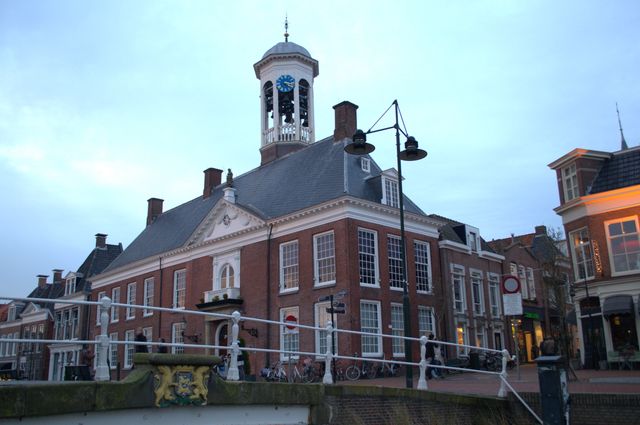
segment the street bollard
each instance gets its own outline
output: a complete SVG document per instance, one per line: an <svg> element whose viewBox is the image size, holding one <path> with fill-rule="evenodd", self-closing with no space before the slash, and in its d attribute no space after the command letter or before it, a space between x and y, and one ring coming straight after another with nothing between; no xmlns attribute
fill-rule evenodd
<svg viewBox="0 0 640 425"><path fill-rule="evenodd" d="M569 412L570 400L568 390L566 372L563 367L563 361L561 356L541 356L536 359L538 369L543 425L569 425Z"/></svg>

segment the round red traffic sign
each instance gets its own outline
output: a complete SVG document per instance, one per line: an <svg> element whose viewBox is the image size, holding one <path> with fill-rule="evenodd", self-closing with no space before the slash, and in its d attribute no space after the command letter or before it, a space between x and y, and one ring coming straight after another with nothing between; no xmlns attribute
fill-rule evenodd
<svg viewBox="0 0 640 425"><path fill-rule="evenodd" d="M504 276L502 282L502 289L504 294L514 294L520 292L521 285L519 279L515 276L508 275L510 276Z"/></svg>
<svg viewBox="0 0 640 425"><path fill-rule="evenodd" d="M292 315L289 315L285 317L285 322L289 322L285 325L287 329L292 330L296 328L297 320L297 318L296 317Z"/></svg>

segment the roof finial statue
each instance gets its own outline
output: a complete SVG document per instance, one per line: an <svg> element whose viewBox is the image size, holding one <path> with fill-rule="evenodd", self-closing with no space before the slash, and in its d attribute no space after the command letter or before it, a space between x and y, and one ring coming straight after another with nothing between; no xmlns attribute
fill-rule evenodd
<svg viewBox="0 0 640 425"><path fill-rule="evenodd" d="M288 17L289 16L285 15L285 32L284 34L285 38L285 42L288 42L289 33L288 32Z"/></svg>
<svg viewBox="0 0 640 425"><path fill-rule="evenodd" d="M628 149L628 146L626 141L624 137L623 130L621 124L620 115L617 102L616 103L616 110L618 119L620 134L621 132L621 150L625 150Z"/></svg>
<svg viewBox="0 0 640 425"><path fill-rule="evenodd" d="M229 167L228 172L226 178L226 186L229 187L233 187L233 174L230 168Z"/></svg>

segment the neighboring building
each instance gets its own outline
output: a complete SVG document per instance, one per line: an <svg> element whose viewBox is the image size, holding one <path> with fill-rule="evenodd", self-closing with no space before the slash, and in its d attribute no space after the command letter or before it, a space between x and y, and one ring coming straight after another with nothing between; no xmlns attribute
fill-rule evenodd
<svg viewBox="0 0 640 425"><path fill-rule="evenodd" d="M562 218L573 264L574 276L575 306L578 319L578 328L581 335L580 346L583 365L590 367L606 366L603 361L619 361L621 353L637 352L639 347L638 332L640 321L638 314L638 302L640 295L640 147L628 148L623 136L622 150L615 152L606 152L581 149L575 149L548 165L557 173L560 206L554 209Z"/></svg>
<svg viewBox="0 0 640 425"><path fill-rule="evenodd" d="M90 278L104 270L123 250L122 245L106 244L107 234L95 234L96 238L95 246L77 271L68 273L61 282L62 289L56 298L60 300L72 300L85 301L90 299L91 287ZM89 327L94 324L94 317L89 315L89 306L55 302L53 309L53 316L54 320L52 335L54 339L75 340L89 340ZM82 357L82 350L85 349L92 354L95 348L72 342L64 344L53 344L48 347L50 353L48 375L48 380L63 380L65 376L65 366L81 366L87 359Z"/></svg>
<svg viewBox="0 0 640 425"><path fill-rule="evenodd" d="M520 280L523 303L523 315L507 319L513 319L509 326L517 336L520 358L524 363L533 361L545 336L557 338L566 333L567 300L568 276L571 270L569 261L557 246L560 241L553 240L548 234L546 226L536 226L534 234L514 235L505 239L493 240L488 245L505 257L502 274L516 276Z"/></svg>
<svg viewBox="0 0 640 425"><path fill-rule="evenodd" d="M104 272L93 279L93 300L107 294L115 301L219 313L241 311L244 315L275 320L294 319L305 324L325 326L330 317L326 310L330 304L320 298L343 291L346 314L335 315L338 328L398 335L404 334L401 269L398 197L398 176L395 169L383 170L369 156L356 157L345 154L344 147L356 130L356 105L345 101L334 107L336 120L334 135L315 142L313 82L318 73L318 62L301 46L287 41L276 44L253 67L260 82L261 136L261 165L234 178L229 170L224 183L221 169L205 169L203 194L166 212L162 210L163 199L149 198L146 228ZM408 277L413 334L437 333L436 318L441 316L443 294L434 276L439 276L438 221L431 218L405 196ZM228 320L217 317L120 309L113 309L108 334L119 340L132 340L136 329L142 328L148 339L227 346L231 327ZM321 360L327 348L324 333L243 322L240 335L247 346L308 351ZM337 341L338 352L376 358L404 358L404 344L398 339L341 334ZM132 367L133 346L114 345L110 357L111 367L126 372ZM251 354L252 373L280 359L276 354ZM98 324L92 330L93 336L101 332ZM416 343L414 359L420 354Z"/></svg>

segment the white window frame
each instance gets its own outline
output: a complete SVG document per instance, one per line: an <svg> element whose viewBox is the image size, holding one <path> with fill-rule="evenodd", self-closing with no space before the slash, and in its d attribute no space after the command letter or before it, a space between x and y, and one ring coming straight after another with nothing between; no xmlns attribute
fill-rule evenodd
<svg viewBox="0 0 640 425"><path fill-rule="evenodd" d="M405 266L402 254L402 240L399 236L388 234L387 237L387 249L389 280L389 286L391 290L402 291L404 290L404 284L403 277L406 281L405 270Z"/></svg>
<svg viewBox="0 0 640 425"><path fill-rule="evenodd" d="M612 239L616 239L630 235L635 235L636 240L640 245L640 228L637 214L636 216L631 216L605 221L604 224L607 240L610 267L612 276L622 276L632 274L637 274L640 270L640 258L636 262L635 268L630 268L627 270L618 271L615 264ZM623 233L612 238L610 231L610 225L615 224L622 224L627 222L633 222L635 226L635 233ZM628 258L628 254L625 253L626 260L629 265L631 264ZM639 258L640 254L636 254Z"/></svg>
<svg viewBox="0 0 640 425"><path fill-rule="evenodd" d="M300 351L300 334L298 325L291 329L287 328L286 325L280 325L280 361L288 361L289 359L296 360L299 358L299 354L289 353L291 351ZM300 320L299 311L299 306L291 306L280 309L280 321L284 322L289 315L293 315L297 320L299 324Z"/></svg>
<svg viewBox="0 0 640 425"><path fill-rule="evenodd" d="M359 276L360 285L367 287L380 287L378 248L378 234L376 231L364 228L358 228L358 244ZM373 274L373 284L364 280L369 280L371 271ZM363 279L363 271L367 272L365 277L368 279ZM369 244L372 240L373 245Z"/></svg>
<svg viewBox="0 0 640 425"><path fill-rule="evenodd" d="M527 266L526 271L526 283L528 288L529 294L530 299L536 300L536 295L535 280L533 268Z"/></svg>
<svg viewBox="0 0 640 425"><path fill-rule="evenodd" d="M314 305L314 311L315 327L326 328L328 320L331 320L331 314L326 312L326 308L330 308L330 302L319 302ZM316 330L315 335L316 359L324 359L326 355L326 348L323 352L322 346L326 346L327 330ZM335 348L335 353L338 353L338 334L334 332ZM334 329L338 329L338 314L334 314L335 322L337 322L332 324ZM327 320L321 320L326 318Z"/></svg>
<svg viewBox="0 0 640 425"><path fill-rule="evenodd" d="M75 293L76 287L76 277L74 276L70 277L65 280L65 296L68 295Z"/></svg>
<svg viewBox="0 0 640 425"><path fill-rule="evenodd" d="M383 174L381 179L382 189L382 198L381 203L395 208L399 208L399 183L397 178L392 178L389 176Z"/></svg>
<svg viewBox="0 0 640 425"><path fill-rule="evenodd" d="M17 310L16 305L12 304L8 307L7 323L8 322L15 321L16 319L17 313L16 315Z"/></svg>
<svg viewBox="0 0 640 425"><path fill-rule="evenodd" d="M437 337L435 322L435 315L433 307L422 306L418 306L418 326L419 336L428 336L432 334Z"/></svg>
<svg viewBox="0 0 640 425"><path fill-rule="evenodd" d="M488 282L489 296L490 310L491 316L495 318L499 318L502 314L501 297L500 278L499 274L493 273L488 273Z"/></svg>
<svg viewBox="0 0 640 425"><path fill-rule="evenodd" d="M171 340L173 344L184 344L184 332L186 329L186 322L177 322L172 324L172 338ZM171 346L171 354L180 354L184 353L184 346Z"/></svg>
<svg viewBox="0 0 640 425"><path fill-rule="evenodd" d="M463 266L455 264L451 264L451 275L452 289L453 309L455 313L465 313L467 309L466 302L466 298L465 269ZM456 289L457 289L460 295L460 299L456 299ZM456 287L460 284L459 288Z"/></svg>
<svg viewBox="0 0 640 425"><path fill-rule="evenodd" d="M335 235L333 230L313 235L314 272L314 287L321 287L335 285L336 281L336 276ZM320 248L319 243L330 236L332 247L326 251L332 251L331 254L320 258ZM327 275L333 278L320 282L321 275L321 268L323 268L326 267L328 271ZM328 262L327 263L321 267L320 263Z"/></svg>
<svg viewBox="0 0 640 425"><path fill-rule="evenodd" d="M561 174L564 196L565 203L579 197L579 190L577 176L577 168L575 163L574 163L561 169Z"/></svg>
<svg viewBox="0 0 640 425"><path fill-rule="evenodd" d="M109 369L116 369L118 364L118 344L111 343L109 347ZM118 341L118 333L116 332L109 333L110 341Z"/></svg>
<svg viewBox="0 0 640 425"><path fill-rule="evenodd" d="M174 309L185 309L186 303L186 269L182 269L174 271L173 294L173 303L172 305Z"/></svg>
<svg viewBox="0 0 640 425"><path fill-rule="evenodd" d="M226 263L221 266L219 280L221 289L226 290L226 289L235 288L235 270L232 264Z"/></svg>
<svg viewBox="0 0 640 425"><path fill-rule="evenodd" d="M136 282L132 282L127 285L127 304L132 305L136 305L136 292L137 286ZM135 318L135 309L131 307L126 307L126 320L130 320Z"/></svg>
<svg viewBox="0 0 640 425"><path fill-rule="evenodd" d="M123 369L131 369L133 365L133 355L135 352L135 345L131 344L126 344L124 347L124 362ZM134 341L135 337L135 330L125 330L125 341L130 342Z"/></svg>
<svg viewBox="0 0 640 425"><path fill-rule="evenodd" d="M154 277L149 277L144 280L144 284L143 303L145 307L153 307L154 305L155 280ZM145 308L143 311L143 317L153 316L153 310L147 309Z"/></svg>
<svg viewBox="0 0 640 425"><path fill-rule="evenodd" d="M382 340L381 305L380 301L370 300L360 300L360 332L373 333L377 335L366 336L368 335L361 335L361 351L362 357L380 357L382 354ZM366 327L367 331L363 326L364 319L363 315L365 309L362 307L366 305L375 309L373 311L376 316L375 319L375 326L370 326ZM365 351L365 341L369 342L367 345L375 346L376 350L374 351L369 350Z"/></svg>
<svg viewBox="0 0 640 425"><path fill-rule="evenodd" d="M299 269L299 244L298 240L294 240L282 243L279 245L280 268L280 293L294 292L299 290L299 282L300 278Z"/></svg>
<svg viewBox="0 0 640 425"><path fill-rule="evenodd" d="M518 277L520 281L521 285L522 298L525 299L529 299L529 293L527 283L526 274L526 270L524 265L518 265Z"/></svg>
<svg viewBox="0 0 640 425"><path fill-rule="evenodd" d="M370 159L365 157L361 157L360 159L361 164L361 168L363 172L370 173Z"/></svg>
<svg viewBox="0 0 640 425"><path fill-rule="evenodd" d="M476 346L478 347L482 347L486 348L488 347L487 342L487 329L482 324L478 323L476 323L475 336Z"/></svg>
<svg viewBox="0 0 640 425"><path fill-rule="evenodd" d="M145 337L148 342L153 342L153 327L145 327L142 329L142 333ZM153 345L149 344L151 345L147 345L147 349L150 354L153 350Z"/></svg>
<svg viewBox="0 0 640 425"><path fill-rule="evenodd" d="M117 323L119 320L119 307L113 306L112 304L111 309L111 323ZM112 288L112 303L120 303L120 287L114 287L116 288Z"/></svg>
<svg viewBox="0 0 640 425"><path fill-rule="evenodd" d="M96 305L96 311L97 309L96 318L96 324L97 326L101 326L100 315L101 317L101 305ZM106 296L106 292L104 291L102 291L98 293L97 301L100 302L100 300Z"/></svg>
<svg viewBox="0 0 640 425"><path fill-rule="evenodd" d="M569 233L569 241L572 252L572 258L575 280L577 282L582 282L595 279L593 256L591 241L591 238L587 227L582 227ZM584 260L582 261L578 261L579 254ZM583 272L585 276L581 277L579 272ZM584 243L585 237L587 241Z"/></svg>
<svg viewBox="0 0 640 425"><path fill-rule="evenodd" d="M501 350L505 348L505 345L504 332L502 327L495 326L492 332L492 344L494 349L499 349ZM497 346L495 342L496 342L496 335L499 335L500 339L500 347Z"/></svg>
<svg viewBox="0 0 640 425"><path fill-rule="evenodd" d="M391 303L390 314L390 325L391 333L394 337L392 339L392 355L396 358L405 358L405 351L404 347L405 343L404 336L404 322L403 305L399 303Z"/></svg>
<svg viewBox="0 0 640 425"><path fill-rule="evenodd" d="M467 245L471 250L473 252L480 252L480 233L478 228L466 225L465 225Z"/></svg>
<svg viewBox="0 0 640 425"><path fill-rule="evenodd" d="M430 249L430 243L425 241L414 240L414 260L416 276L415 275L416 283L416 289L418 293L429 294L433 293L432 275ZM424 289L425 283L427 290Z"/></svg>
<svg viewBox="0 0 640 425"><path fill-rule="evenodd" d="M483 274L480 270L470 269L470 274L471 290L473 309L473 314L476 316L480 316L484 315L485 311L484 293ZM475 293L476 285L478 294ZM476 299L476 295L477 295L478 299Z"/></svg>
<svg viewBox="0 0 640 425"><path fill-rule="evenodd" d="M469 345L469 327L467 322L462 320L457 320L455 324L455 340L457 344ZM456 346L458 356L459 355L468 355L469 351L469 348L465 347ZM462 328L462 342L460 342L460 338L459 331L460 328Z"/></svg>

